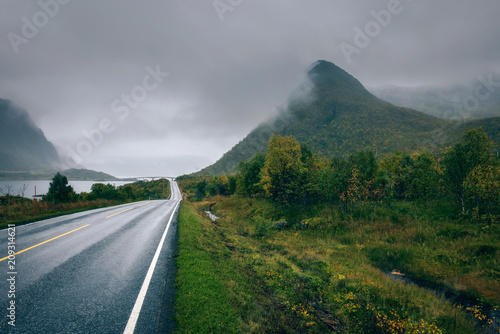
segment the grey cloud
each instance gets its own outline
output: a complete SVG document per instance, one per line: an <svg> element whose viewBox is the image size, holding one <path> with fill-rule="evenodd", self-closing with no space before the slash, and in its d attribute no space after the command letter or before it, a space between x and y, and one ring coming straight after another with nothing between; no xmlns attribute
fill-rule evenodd
<svg viewBox="0 0 500 334"><path fill-rule="evenodd" d="M373 18L369 12L386 9L390 0L364 1L295 0L259 1L244 0L221 21L211 1L117 1L73 1L59 7L59 12L26 44L19 45L19 54L14 53L7 37L10 32L21 34L23 16L29 19L41 8L36 1L27 2L13 1L3 2L0 18L0 97L10 99L27 109L49 138L62 147L84 140L83 131L94 129L102 118L110 118L116 127L82 163L86 166L123 175L140 171L156 173L160 168L180 174L215 160L274 111L302 81L310 64L319 59L326 59L342 67L367 85L388 84L413 84L455 81L476 76L488 70L500 71L500 25L497 17L500 7L499 1L487 0L478 2L443 0L438 2L401 0L403 11L392 18L391 23L348 63L339 46L341 42L353 43L354 27L362 27ZM171 74L158 88L148 92L147 98L122 121L112 109L112 102L142 83L146 66L158 66ZM182 156L177 167L173 167L177 158ZM45 3L56 0L39 0Z"/></svg>

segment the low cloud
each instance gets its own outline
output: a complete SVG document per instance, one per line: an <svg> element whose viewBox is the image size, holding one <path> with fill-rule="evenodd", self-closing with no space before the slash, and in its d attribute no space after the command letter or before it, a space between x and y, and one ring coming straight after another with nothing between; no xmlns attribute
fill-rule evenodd
<svg viewBox="0 0 500 334"><path fill-rule="evenodd" d="M224 13L223 21L211 1L150 1L143 3L132 1L77 1L41 0L37 2L6 2L0 15L0 97L10 99L27 109L49 138L62 148L85 140L85 132L98 128L102 119L111 119L116 128L104 138L82 162L84 166L122 175L158 173L179 174L192 171L216 160L284 102L292 91L301 84L310 65L319 58L333 61L367 85L392 84L414 85L449 81L458 82L492 70L500 73L500 32L497 14L500 10L500 2L472 3L466 0L433 2L401 0L402 9L349 63L339 45L352 42L356 27L363 27L374 18L371 13L386 9L390 1L285 1L242 1ZM170 75L154 89L122 120L113 109L113 101L143 85L147 67L157 67ZM29 38L22 36L28 21L39 31ZM47 23L39 13L51 4L53 8L59 4L57 13L47 14ZM8 35L16 34L29 40L14 47Z"/></svg>

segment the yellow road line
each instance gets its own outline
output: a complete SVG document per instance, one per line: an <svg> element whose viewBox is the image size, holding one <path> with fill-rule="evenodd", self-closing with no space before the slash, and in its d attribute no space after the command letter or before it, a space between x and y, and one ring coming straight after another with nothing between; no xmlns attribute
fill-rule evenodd
<svg viewBox="0 0 500 334"><path fill-rule="evenodd" d="M133 207L130 208L119 212L108 216L104 218L106 218L106 219L114 216L119 214L133 209L137 207L139 207L150 204L151 203L147 203Z"/></svg>
<svg viewBox="0 0 500 334"><path fill-rule="evenodd" d="M104 218L106 218L106 219L114 216L127 211L134 209L136 207L131 207L131 208L124 210L114 214L110 215Z"/></svg>
<svg viewBox="0 0 500 334"><path fill-rule="evenodd" d="M27 251L44 244L59 238L74 232L90 225L91 224L87 224L87 225L82 226L73 230L60 235L45 241L30 247L15 253L11 255L10 256L15 255L17 255ZM6 257L2 258L1 257L0 262L6 260L9 256L8 256Z"/></svg>

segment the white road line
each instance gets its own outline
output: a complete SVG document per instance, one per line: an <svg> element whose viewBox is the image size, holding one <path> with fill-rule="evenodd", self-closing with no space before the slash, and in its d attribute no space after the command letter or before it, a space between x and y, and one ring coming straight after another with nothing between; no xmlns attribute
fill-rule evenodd
<svg viewBox="0 0 500 334"><path fill-rule="evenodd" d="M135 329L145 297L157 262L165 240L169 228L180 201L177 201L174 206L174 208L164 232L160 241L158 247L151 263L140 291L130 316L123 334L133 334Z"/></svg>

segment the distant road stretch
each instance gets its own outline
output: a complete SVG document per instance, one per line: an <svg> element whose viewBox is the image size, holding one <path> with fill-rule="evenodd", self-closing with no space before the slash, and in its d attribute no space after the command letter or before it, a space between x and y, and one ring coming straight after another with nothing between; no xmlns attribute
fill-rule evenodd
<svg viewBox="0 0 500 334"><path fill-rule="evenodd" d="M171 332L173 328L173 307L175 266L174 262L177 218L176 213L181 196L177 183L171 181L171 200L146 201L93 210L55 218L10 229L0 230L0 333L158 333Z"/></svg>

